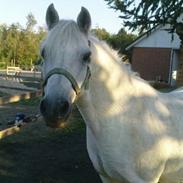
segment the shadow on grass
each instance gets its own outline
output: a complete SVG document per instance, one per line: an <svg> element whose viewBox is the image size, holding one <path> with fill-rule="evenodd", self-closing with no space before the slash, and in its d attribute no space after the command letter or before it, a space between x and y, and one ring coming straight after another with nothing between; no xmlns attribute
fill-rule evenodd
<svg viewBox="0 0 183 183"><path fill-rule="evenodd" d="M0 141L0 182L5 183L74 183L100 183L98 176L92 166L87 154L86 149L86 145L85 128L82 119L76 109L70 119L72 124L69 128L57 130L50 129L46 127L41 120L37 123L29 125L22 130L21 133L8 137Z"/></svg>

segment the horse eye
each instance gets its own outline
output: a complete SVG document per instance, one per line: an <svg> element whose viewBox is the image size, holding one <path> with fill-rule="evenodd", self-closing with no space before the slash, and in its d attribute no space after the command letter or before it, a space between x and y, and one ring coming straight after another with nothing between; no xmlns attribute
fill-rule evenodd
<svg viewBox="0 0 183 183"><path fill-rule="evenodd" d="M45 49L42 49L41 54L42 58L45 58Z"/></svg>
<svg viewBox="0 0 183 183"><path fill-rule="evenodd" d="M87 52L89 53L85 53L83 56L83 61L88 62L90 61L91 52Z"/></svg>
<svg viewBox="0 0 183 183"><path fill-rule="evenodd" d="M91 41L89 39L88 41L88 45L90 48L91 44Z"/></svg>

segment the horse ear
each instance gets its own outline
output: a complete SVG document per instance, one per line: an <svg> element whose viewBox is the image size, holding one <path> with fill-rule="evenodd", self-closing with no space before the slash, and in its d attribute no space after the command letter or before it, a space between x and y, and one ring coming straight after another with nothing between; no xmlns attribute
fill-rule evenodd
<svg viewBox="0 0 183 183"><path fill-rule="evenodd" d="M46 22L49 30L53 28L59 21L59 16L56 10L55 9L53 4L50 4L47 10L46 15Z"/></svg>
<svg viewBox="0 0 183 183"><path fill-rule="evenodd" d="M80 12L77 18L77 23L81 31L87 34L91 26L91 17L89 12L86 8L82 7Z"/></svg>

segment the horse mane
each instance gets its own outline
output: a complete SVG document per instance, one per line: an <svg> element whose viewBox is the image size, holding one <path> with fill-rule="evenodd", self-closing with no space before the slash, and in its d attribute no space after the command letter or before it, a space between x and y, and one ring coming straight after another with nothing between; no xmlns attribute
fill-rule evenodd
<svg viewBox="0 0 183 183"><path fill-rule="evenodd" d="M131 67L131 65L128 61L128 63L123 61L123 59L125 56L119 53L119 51L114 49L108 44L103 40L100 40L96 35L90 34L89 38L91 42L95 43L99 45L112 57L114 61L118 62L119 65L126 71L129 76L134 76L140 78L139 75L139 73L133 71Z"/></svg>
<svg viewBox="0 0 183 183"><path fill-rule="evenodd" d="M121 75L122 78L125 75L127 77L131 84L137 88L139 88L136 90L142 91L142 90L146 93L147 91L151 91L154 94L156 92L154 88L149 84L149 82L140 77L139 73L135 72L131 69L131 64L129 63L125 63L122 61L123 55L120 55L118 51L112 48L104 41L99 40L97 37L91 34L89 35L89 39L95 46L95 44L100 47L109 55L110 59L121 71L124 75L123 76ZM99 59L100 61L100 58ZM96 69L97 71L97 68ZM140 88L142 89L139 89Z"/></svg>

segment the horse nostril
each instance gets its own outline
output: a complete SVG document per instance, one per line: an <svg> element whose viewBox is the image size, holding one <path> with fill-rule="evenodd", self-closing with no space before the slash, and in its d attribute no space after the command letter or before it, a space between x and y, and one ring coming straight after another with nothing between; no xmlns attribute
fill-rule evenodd
<svg viewBox="0 0 183 183"><path fill-rule="evenodd" d="M47 113L46 112L46 101L47 100L43 99L40 104L40 112L43 114Z"/></svg>
<svg viewBox="0 0 183 183"><path fill-rule="evenodd" d="M65 114L69 111L70 105L68 101L60 101L59 104L59 108L61 113L64 114Z"/></svg>
<svg viewBox="0 0 183 183"><path fill-rule="evenodd" d="M71 107L70 103L65 99L61 98L58 98L51 101L52 100L48 100L48 98L44 98L44 100L43 98L40 104L40 111L42 115L43 115L45 119L53 121L53 119L60 118L60 119L64 118L69 114Z"/></svg>

